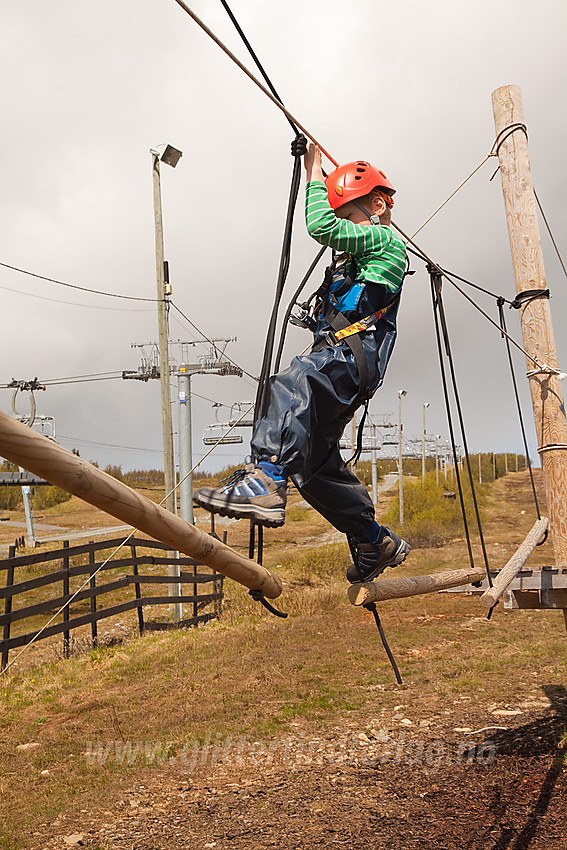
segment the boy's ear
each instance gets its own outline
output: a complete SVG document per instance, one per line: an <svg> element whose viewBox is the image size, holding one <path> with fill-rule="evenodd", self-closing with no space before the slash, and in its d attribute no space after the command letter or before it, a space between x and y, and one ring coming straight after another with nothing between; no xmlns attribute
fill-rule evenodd
<svg viewBox="0 0 567 850"><path fill-rule="evenodd" d="M380 216L384 214L387 208L387 204L381 196L377 194L372 194L373 213Z"/></svg>

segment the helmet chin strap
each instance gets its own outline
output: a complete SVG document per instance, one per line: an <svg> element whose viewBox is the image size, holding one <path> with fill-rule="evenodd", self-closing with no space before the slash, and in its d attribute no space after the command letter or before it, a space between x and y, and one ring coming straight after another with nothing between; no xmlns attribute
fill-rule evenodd
<svg viewBox="0 0 567 850"><path fill-rule="evenodd" d="M369 213L369 211L365 209L363 205L356 200L351 201L351 203L358 208L373 225L380 225L380 219L379 215Z"/></svg>

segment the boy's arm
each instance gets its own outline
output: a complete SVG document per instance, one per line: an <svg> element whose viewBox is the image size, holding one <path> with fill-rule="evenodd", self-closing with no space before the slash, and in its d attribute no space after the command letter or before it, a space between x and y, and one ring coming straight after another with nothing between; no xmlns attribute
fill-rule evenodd
<svg viewBox="0 0 567 850"><path fill-rule="evenodd" d="M321 244L326 245L338 251L360 254L371 252L380 253L389 245L392 239L392 231L388 227L377 225L362 225L356 224L346 219L341 219L336 216L329 203L324 182L314 180L306 186L306 224L309 235Z"/></svg>
<svg viewBox="0 0 567 850"><path fill-rule="evenodd" d="M338 251L345 251L355 254L365 253L369 251L381 252L389 243L392 235L389 228L373 225L359 225L345 219L338 218L331 207L327 195L322 168L321 152L318 146L309 142L304 159L307 185L306 190L306 222L308 233L317 241Z"/></svg>
<svg viewBox="0 0 567 850"><path fill-rule="evenodd" d="M324 182L324 177L322 169L322 161L321 152L318 146L313 144L314 143L308 141L307 150L304 156L304 165L306 172L306 182L317 181Z"/></svg>

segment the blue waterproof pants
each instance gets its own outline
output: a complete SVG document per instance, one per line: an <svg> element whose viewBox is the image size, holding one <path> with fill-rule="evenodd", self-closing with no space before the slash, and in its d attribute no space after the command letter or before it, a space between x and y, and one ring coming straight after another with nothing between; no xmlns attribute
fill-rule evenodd
<svg viewBox="0 0 567 850"><path fill-rule="evenodd" d="M252 440L252 447L256 461L270 461L283 466L286 475L291 478L305 500L319 512L338 530L354 537L363 537L374 519L374 506L366 488L347 467L339 451L339 440L360 405L358 371L354 355L345 341L336 346L328 346L294 358L289 368L270 379L267 412L257 423ZM396 337L397 303L377 324L375 331L360 335L369 368L369 391L370 397L382 383ZM321 319L315 335L315 346L329 326Z"/></svg>

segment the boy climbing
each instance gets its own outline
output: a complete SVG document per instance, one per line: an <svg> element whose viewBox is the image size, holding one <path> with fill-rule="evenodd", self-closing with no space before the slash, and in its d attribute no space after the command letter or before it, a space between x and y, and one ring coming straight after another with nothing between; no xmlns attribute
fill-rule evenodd
<svg viewBox="0 0 567 850"><path fill-rule="evenodd" d="M308 233L318 242L333 248L333 259L320 289L313 323L314 345L309 353L294 358L288 369L270 378L266 409L256 425L252 440L254 463L244 467L216 488L201 487L193 493L194 502L212 512L238 518L250 518L263 525L275 527L284 524L288 477L304 498L336 528L347 535L353 562L346 575L351 582L372 580L386 569L402 563L411 547L387 527L376 523L373 504L367 491L344 462L339 450L339 439L358 408L367 402L382 383L396 337L396 319L406 266L406 245L390 228L394 188L384 174L364 160L342 165L324 179L319 148L300 137L291 147L294 155L303 155L306 174L306 222Z"/></svg>

